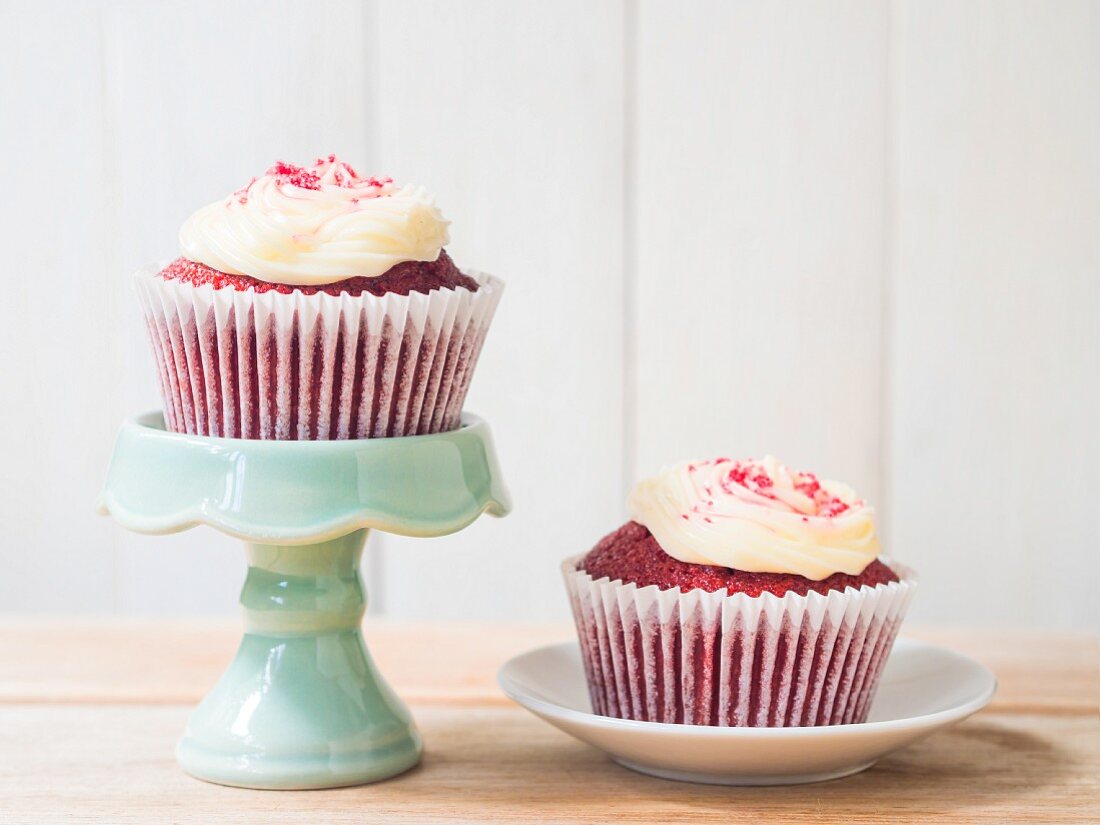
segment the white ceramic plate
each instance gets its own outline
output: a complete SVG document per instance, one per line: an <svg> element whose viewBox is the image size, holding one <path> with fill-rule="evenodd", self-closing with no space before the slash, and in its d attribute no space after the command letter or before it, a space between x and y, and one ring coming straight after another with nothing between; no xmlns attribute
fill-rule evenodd
<svg viewBox="0 0 1100 825"><path fill-rule="evenodd" d="M561 730L605 752L627 768L668 779L730 785L779 785L821 781L857 773L891 752L969 716L987 704L996 692L996 678L986 667L963 655L911 640L899 639L891 653L867 722L859 724L795 728L748 728L697 726L623 720L592 714L578 646L575 642L538 648L509 660L498 673L499 684L510 698Z"/></svg>

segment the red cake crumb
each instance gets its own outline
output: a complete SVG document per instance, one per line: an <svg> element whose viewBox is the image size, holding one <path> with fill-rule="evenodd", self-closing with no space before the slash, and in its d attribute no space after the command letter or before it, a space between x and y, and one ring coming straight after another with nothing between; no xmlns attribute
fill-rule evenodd
<svg viewBox="0 0 1100 825"><path fill-rule="evenodd" d="M726 590L729 594L742 593L755 597L767 592L780 597L790 591L804 596L811 590L823 594L848 587L873 586L898 581L898 576L885 564L876 558L861 574L855 576L839 573L817 582L795 574L756 573L727 568L681 562L666 553L646 527L632 520L605 537L578 563L577 569L586 572L595 579L606 577L643 587L653 585L662 590L678 588L685 593L695 588L711 592Z"/></svg>
<svg viewBox="0 0 1100 825"><path fill-rule="evenodd" d="M293 164L278 160L265 174L274 176L279 185L289 184L303 189L320 190L320 178L315 172Z"/></svg>
<svg viewBox="0 0 1100 825"><path fill-rule="evenodd" d="M273 290L283 294L290 294L296 290L308 295L324 292L330 295L348 294L354 297L367 293L378 296L390 293L407 296L410 292L427 293L434 289L463 287L475 293L478 289L477 281L459 270L444 249L434 262L409 261L400 263L381 275L373 277L357 276L321 285L291 285L267 282L244 275L228 274L182 257L175 260L159 274L166 280L178 280L196 287L211 284L217 289L228 288L243 291L253 288L258 294Z"/></svg>
<svg viewBox="0 0 1100 825"><path fill-rule="evenodd" d="M392 177L361 177L355 169L337 158L333 153L326 158L321 156L315 160L312 169L284 161L276 161L264 174L272 177L278 186L289 186L312 191L320 191L326 184L342 188L360 190L364 199L388 196L394 190ZM242 205L248 203L252 187L258 179L253 177L250 181L232 194L231 199ZM359 203L360 197L350 199L353 204Z"/></svg>
<svg viewBox="0 0 1100 825"><path fill-rule="evenodd" d="M722 491L728 495L734 495L733 485L739 486L767 499L778 500L773 491L774 482L759 462L748 460L732 460L724 457L706 461L688 464L688 472L697 472L700 467L730 465L728 471L723 467L719 483ZM794 476L794 488L812 501L815 509L813 515L826 518L833 518L850 509L850 505L823 488L814 474L807 472L796 472ZM708 495L713 494L709 486L706 490Z"/></svg>

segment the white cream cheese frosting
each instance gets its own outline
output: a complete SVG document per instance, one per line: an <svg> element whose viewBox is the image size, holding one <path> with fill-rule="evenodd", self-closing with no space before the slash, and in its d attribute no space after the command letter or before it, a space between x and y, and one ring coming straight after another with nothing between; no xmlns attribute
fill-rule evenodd
<svg viewBox="0 0 1100 825"><path fill-rule="evenodd" d="M403 261L435 261L448 240L448 223L423 187L397 187L390 178L362 177L333 154L306 168L278 162L263 175L226 198L199 209L182 226L179 236L184 257L220 271L288 285L323 284L355 276L376 277Z"/></svg>
<svg viewBox="0 0 1100 825"><path fill-rule="evenodd" d="M648 528L665 552L683 562L727 567L750 572L787 573L818 581L838 572L858 576L879 554L873 511L851 488L838 482L817 479L813 474L791 470L771 456L758 460L736 461L726 458L678 463L635 485L628 502L631 518Z"/></svg>

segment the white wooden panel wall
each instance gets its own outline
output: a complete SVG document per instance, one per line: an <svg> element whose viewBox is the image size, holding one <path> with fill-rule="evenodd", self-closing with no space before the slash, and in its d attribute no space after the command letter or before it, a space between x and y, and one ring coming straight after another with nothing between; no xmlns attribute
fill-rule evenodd
<svg viewBox="0 0 1100 825"><path fill-rule="evenodd" d="M621 506L622 170L623 11L619 3L560 2L513 5L496 2L380 3L379 32L380 160L387 173L430 181L453 221L451 250L456 261L501 275L508 283L466 406L491 421L517 509L504 521L484 519L459 535L427 541L385 536L383 607L388 614L402 616L478 617L565 614L557 564L605 532Z"/></svg>
<svg viewBox="0 0 1100 825"><path fill-rule="evenodd" d="M786 462L848 479L874 499L879 477L880 305L884 251L887 12L883 4L864 2L817 4L698 3L672 4L656 0L641 3L637 60L636 264L631 285L636 295L634 438L638 473L648 474L681 457L775 454Z"/></svg>
<svg viewBox="0 0 1100 825"><path fill-rule="evenodd" d="M172 252L182 218L276 158L301 159L336 150L368 169L430 184L451 219L455 259L509 281L468 405L492 420L517 511L442 540L374 540L365 565L373 610L401 617L526 619L565 615L555 564L619 523L629 480L684 455L767 452L852 482L881 504L887 546L925 574L916 614L931 620L1086 626L1096 622L1100 328L1093 320L1100 305L1097 2L1023 3L667 3L651 1L533 3L370 0L35 3L0 0L9 45L0 57L0 148L8 168L0 221L7 242L0 319L3 456L0 601L10 610L231 612L244 568L236 543L205 530L167 538L131 537L91 512L118 419L157 402L151 363L126 272ZM42 286L49 284L57 324L41 324ZM989 588L976 598L962 581L988 575Z"/></svg>
<svg viewBox="0 0 1100 825"><path fill-rule="evenodd" d="M892 320L890 476L891 543L923 571L924 583L916 608L918 618L970 619L988 624L1054 624L1097 628L1100 575L1100 322L1100 4L1083 2L963 3L920 1L898 4L896 26L896 252ZM975 599L974 581L992 592Z"/></svg>
<svg viewBox="0 0 1100 825"><path fill-rule="evenodd" d="M310 158L331 149L350 156L367 157L366 127L372 103L365 95L368 65L366 44L374 37L361 4L352 0L304 4L289 0L228 3L188 0L170 3L112 3L107 6L102 29L109 173L116 199L111 208L114 230L106 242L114 280L146 263L176 253L178 225L196 206L213 201L278 158ZM118 532L118 605L141 611L232 611L245 567L239 543L205 529L169 537L145 537ZM126 334L119 349L126 355L115 367L129 378L131 408L147 408L158 403L147 343L134 298L127 289L115 321ZM302 36L312 30L324 36Z"/></svg>
<svg viewBox="0 0 1100 825"><path fill-rule="evenodd" d="M102 48L94 35L100 18L96 6L44 1L34 6L3 5L0 20L7 44L0 52L0 145L7 170L0 205L4 260L0 304L0 411L1 434L0 504L4 533L0 540L0 603L12 610L109 610L116 604L112 541L117 532L92 512L119 412L118 383L109 376L115 344L106 331L114 292L103 250L110 217L101 199L104 188L101 76L98 70Z"/></svg>

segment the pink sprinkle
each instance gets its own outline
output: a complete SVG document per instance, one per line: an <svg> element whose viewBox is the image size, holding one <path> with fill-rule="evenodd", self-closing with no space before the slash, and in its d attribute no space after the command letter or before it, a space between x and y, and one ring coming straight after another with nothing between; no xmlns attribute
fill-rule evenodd
<svg viewBox="0 0 1100 825"><path fill-rule="evenodd" d="M298 166L282 161L278 161L272 167L268 169L266 174L273 176L279 185L284 185L288 184L300 188L316 191L320 189L320 178L316 173Z"/></svg>
<svg viewBox="0 0 1100 825"><path fill-rule="evenodd" d="M256 182L257 178L253 177L247 184L234 192L232 196L236 198L241 205L248 203L248 193L254 183Z"/></svg>

